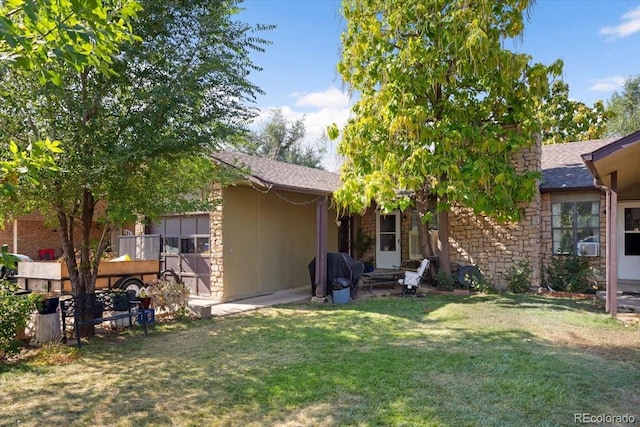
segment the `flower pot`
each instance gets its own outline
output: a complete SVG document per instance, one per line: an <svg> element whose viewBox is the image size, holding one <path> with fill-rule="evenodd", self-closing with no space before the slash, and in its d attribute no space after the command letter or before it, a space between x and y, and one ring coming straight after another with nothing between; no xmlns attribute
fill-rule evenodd
<svg viewBox="0 0 640 427"><path fill-rule="evenodd" d="M36 303L36 307L39 314L51 314L55 313L59 304L59 297L49 297L51 298L46 298Z"/></svg>
<svg viewBox="0 0 640 427"><path fill-rule="evenodd" d="M150 307L151 299L150 297L142 297L144 298L139 298L140 304L141 305L143 309L147 309Z"/></svg>
<svg viewBox="0 0 640 427"><path fill-rule="evenodd" d="M129 300L127 294L123 293L115 293L111 295L111 298L114 312L115 311L127 311L129 307Z"/></svg>

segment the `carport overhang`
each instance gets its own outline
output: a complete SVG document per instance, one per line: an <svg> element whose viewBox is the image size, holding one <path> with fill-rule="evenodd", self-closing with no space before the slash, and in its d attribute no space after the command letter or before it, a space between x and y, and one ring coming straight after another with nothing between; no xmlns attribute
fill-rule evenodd
<svg viewBox="0 0 640 427"><path fill-rule="evenodd" d="M618 199L640 199L640 130L634 133L617 140L599 149L581 156L586 166L594 178L594 184L605 193L606 203L606 299L606 309L613 316L617 316L617 282L618 278L617 225Z"/></svg>

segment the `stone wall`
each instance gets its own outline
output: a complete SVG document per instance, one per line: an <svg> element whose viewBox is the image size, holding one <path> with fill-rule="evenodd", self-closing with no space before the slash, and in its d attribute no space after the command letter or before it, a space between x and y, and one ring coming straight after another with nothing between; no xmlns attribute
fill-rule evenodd
<svg viewBox="0 0 640 427"><path fill-rule="evenodd" d="M455 205L449 215L450 231L451 260L462 265L476 265L486 277L490 278L493 284L501 289L507 286L505 275L511 266L523 259L528 260L533 271L530 280L533 287L540 287L541 279L541 200L540 193L537 191L532 201L521 206L523 214L519 222L501 224L489 217L477 216L467 208ZM539 139L537 143L513 159L517 171L530 170L539 171L541 167L541 143Z"/></svg>
<svg viewBox="0 0 640 427"><path fill-rule="evenodd" d="M533 201L524 209L524 213L520 221L516 223L501 224L492 218L475 216L470 209L462 207L454 207L449 215L450 231L451 261L462 265L476 265L486 277L490 278L493 284L500 288L505 288L507 284L504 276L511 266L523 259L528 260L533 272L530 278L532 286L536 287L540 285L540 198L537 194Z"/></svg>
<svg viewBox="0 0 640 427"><path fill-rule="evenodd" d="M210 227L211 231L210 242L211 287L211 299L222 301L224 296L224 275L223 216L223 205L220 203L214 207L210 213ZM222 200L223 193L221 185L217 184L213 188L211 197L215 200Z"/></svg>

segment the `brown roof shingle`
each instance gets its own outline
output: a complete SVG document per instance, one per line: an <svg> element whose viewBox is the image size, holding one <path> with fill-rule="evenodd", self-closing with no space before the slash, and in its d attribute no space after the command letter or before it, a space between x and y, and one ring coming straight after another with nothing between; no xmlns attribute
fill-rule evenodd
<svg viewBox="0 0 640 427"><path fill-rule="evenodd" d="M233 152L218 152L212 156L223 164L238 167L246 167L250 170L248 178L252 178L266 185L298 192L317 194L331 194L340 186L340 179L338 174L322 170L277 161L265 158Z"/></svg>
<svg viewBox="0 0 640 427"><path fill-rule="evenodd" d="M593 177L583 162L581 156L583 154L592 152L614 141L614 138L603 139L546 145L542 146L542 181L540 187L540 191L545 191L565 189L591 189L595 188L593 184Z"/></svg>

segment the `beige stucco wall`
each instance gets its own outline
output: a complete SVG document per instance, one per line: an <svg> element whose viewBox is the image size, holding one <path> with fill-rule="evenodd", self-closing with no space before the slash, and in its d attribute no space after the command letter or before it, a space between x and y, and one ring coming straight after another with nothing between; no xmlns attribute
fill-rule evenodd
<svg viewBox="0 0 640 427"><path fill-rule="evenodd" d="M213 247L219 251L212 260L212 296L223 302L268 293L282 289L307 286L311 289L308 265L315 255L316 235L316 196L272 190L265 194L250 187L233 186L222 190L223 203L218 210L213 212L211 220L212 226ZM335 221L336 214L330 210L328 225L328 251L336 251L338 230Z"/></svg>

